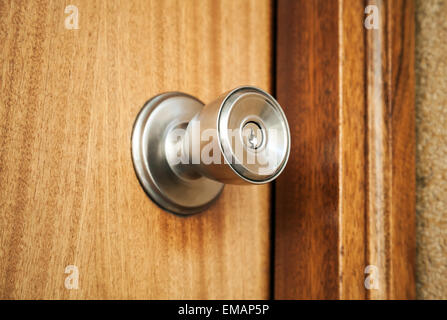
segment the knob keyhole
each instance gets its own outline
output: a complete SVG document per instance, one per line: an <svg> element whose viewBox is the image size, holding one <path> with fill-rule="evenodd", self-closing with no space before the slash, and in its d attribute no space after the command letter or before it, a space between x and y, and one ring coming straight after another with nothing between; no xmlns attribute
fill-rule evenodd
<svg viewBox="0 0 447 320"><path fill-rule="evenodd" d="M249 139L250 147L254 149L257 147L257 139L255 135L254 136L254 131L253 129L249 129L251 130L250 132Z"/></svg>
<svg viewBox="0 0 447 320"><path fill-rule="evenodd" d="M253 121L250 121L245 124L243 128L243 132L242 132L245 145L249 148L255 150L259 148L262 144L263 140L263 133L261 128L260 125Z"/></svg>

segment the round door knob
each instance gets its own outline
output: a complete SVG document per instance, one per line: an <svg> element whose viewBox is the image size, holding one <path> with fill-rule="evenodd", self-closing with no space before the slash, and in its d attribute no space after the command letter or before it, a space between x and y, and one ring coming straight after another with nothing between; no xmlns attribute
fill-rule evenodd
<svg viewBox="0 0 447 320"><path fill-rule="evenodd" d="M196 98L180 92L167 92L154 97L145 104L137 116L132 133L132 158L137 176L142 186L151 199L164 209L173 213L184 215L192 214L205 210L219 195L225 183L236 184L262 184L274 180L283 170L287 162L290 150L290 135L288 123L280 106L274 98L262 90L254 87L246 86L226 92L210 103L206 105Z"/></svg>

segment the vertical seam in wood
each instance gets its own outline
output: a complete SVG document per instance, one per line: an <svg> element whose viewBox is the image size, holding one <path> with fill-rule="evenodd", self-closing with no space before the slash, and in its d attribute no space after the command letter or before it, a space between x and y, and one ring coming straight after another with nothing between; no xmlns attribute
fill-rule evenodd
<svg viewBox="0 0 447 320"><path fill-rule="evenodd" d="M338 236L338 248L339 252L338 257L339 261L338 268L339 298L343 298L343 232L343 151L342 147L343 137L343 65L343 0L339 0L338 5L338 47L338 73L339 111L339 122L338 127L339 131L338 140L339 145L338 148L338 161L339 165L338 172L339 199Z"/></svg>
<svg viewBox="0 0 447 320"><path fill-rule="evenodd" d="M392 1L387 1L386 24L386 51L387 63L386 61L387 81L385 81L386 89L385 101L387 109L386 124L388 129L387 130L388 158L387 164L389 168L388 182L389 188L387 189L388 195L388 202L385 204L388 206L387 213L388 211L386 230L385 234L386 238L386 250L385 254L388 254L389 258L387 261L386 276L387 286L386 299L390 299L392 290L391 286L392 284L391 278L392 274L391 272L392 262L391 230L392 214L392 183L393 179L392 136L392 68L392 25L392 9L391 11Z"/></svg>
<svg viewBox="0 0 447 320"><path fill-rule="evenodd" d="M270 222L270 282L269 280L270 287L269 289L270 299L275 299L275 250L276 240L275 242L276 234L276 183L274 180L271 184L270 197L271 195ZM271 85L272 95L277 99L277 51L278 47L277 42L277 35L278 31L277 16L278 12L277 5L277 0L272 0L271 5L271 31L272 29L271 35L272 39L271 40L271 56Z"/></svg>
<svg viewBox="0 0 447 320"><path fill-rule="evenodd" d="M364 250L365 267L369 262L369 258L370 244L368 240L369 238L369 217L368 213L369 201L370 201L368 192L369 188L369 150L368 127L369 120L368 109L369 104L368 101L368 55L369 57L368 48L369 44L368 43L367 32L366 28L363 28L364 42L364 52L363 50L364 57L363 61L364 61L364 117L364 174L365 178L364 189L365 198L364 205L364 230L365 252ZM371 295L369 290L365 290L366 292L365 299L371 299ZM364 7L368 6L368 0L364 0Z"/></svg>

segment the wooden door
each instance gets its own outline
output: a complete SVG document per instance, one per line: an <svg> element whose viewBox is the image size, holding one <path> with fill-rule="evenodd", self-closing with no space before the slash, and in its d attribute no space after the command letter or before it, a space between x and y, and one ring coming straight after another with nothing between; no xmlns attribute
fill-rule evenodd
<svg viewBox="0 0 447 320"><path fill-rule="evenodd" d="M181 299L210 298L358 299L414 298L414 80L414 3L410 0L179 0L79 1L72 3L61 1L0 1L0 273L0 298L103 298ZM226 186L218 201L207 212L183 219L160 210L145 194L134 173L130 152L130 137L134 119L145 100L164 91L183 91L208 102L226 90L245 84L257 86L275 94L286 112L291 130L291 152L287 168L273 186ZM365 9L371 4L379 9L380 27L371 30L364 27ZM67 287L65 282L77 269L79 273L78 289ZM379 287L367 288L365 280L376 269ZM65 23L77 8L78 28Z"/></svg>
<svg viewBox="0 0 447 320"><path fill-rule="evenodd" d="M236 86L246 84L258 86L268 91L272 89L272 3L267 0L208 1L204 0L105 1L79 0L73 2L61 1L0 1L0 298L52 299L105 298L240 298L261 299L270 297L270 186L226 186L220 198L207 212L187 218L180 218L162 211L144 193L134 173L130 152L130 134L135 116L145 101L156 94L167 91L184 91L207 101ZM79 271L78 289L65 288L66 266L75 265ZM66 8L70 3L78 8L78 29L66 29L65 20L74 11Z"/></svg>

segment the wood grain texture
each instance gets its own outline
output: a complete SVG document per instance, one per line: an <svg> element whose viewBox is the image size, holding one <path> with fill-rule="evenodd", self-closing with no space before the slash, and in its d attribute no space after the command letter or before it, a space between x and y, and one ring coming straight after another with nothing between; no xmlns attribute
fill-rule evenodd
<svg viewBox="0 0 447 320"><path fill-rule="evenodd" d="M415 222L414 121L414 10L412 1L363 1L349 0L327 1L296 1L278 0L277 96L291 124L292 142L291 156L286 170L276 183L275 299L366 299L402 299L415 297L414 278ZM369 30L364 27L365 7L370 4L378 5L380 15L379 30ZM369 265L377 266L379 273L374 276L379 289L366 290L364 283L366 276L364 268Z"/></svg>
<svg viewBox="0 0 447 320"><path fill-rule="evenodd" d="M33 299L122 298L249 298L269 298L270 252L270 186L241 187L227 186L217 203L205 213L187 218L180 218L162 211L146 197L134 173L130 153L130 134L135 116L145 101L160 92L176 90L187 92L208 102L224 91L239 85L250 84L269 90L271 85L271 3L267 0L221 1L104 1L80 0L75 2L53 1L0 1L0 205L0 297ZM64 7L74 3L79 9L79 30L64 29ZM66 265L76 265L80 270L79 290L67 290L64 286Z"/></svg>

